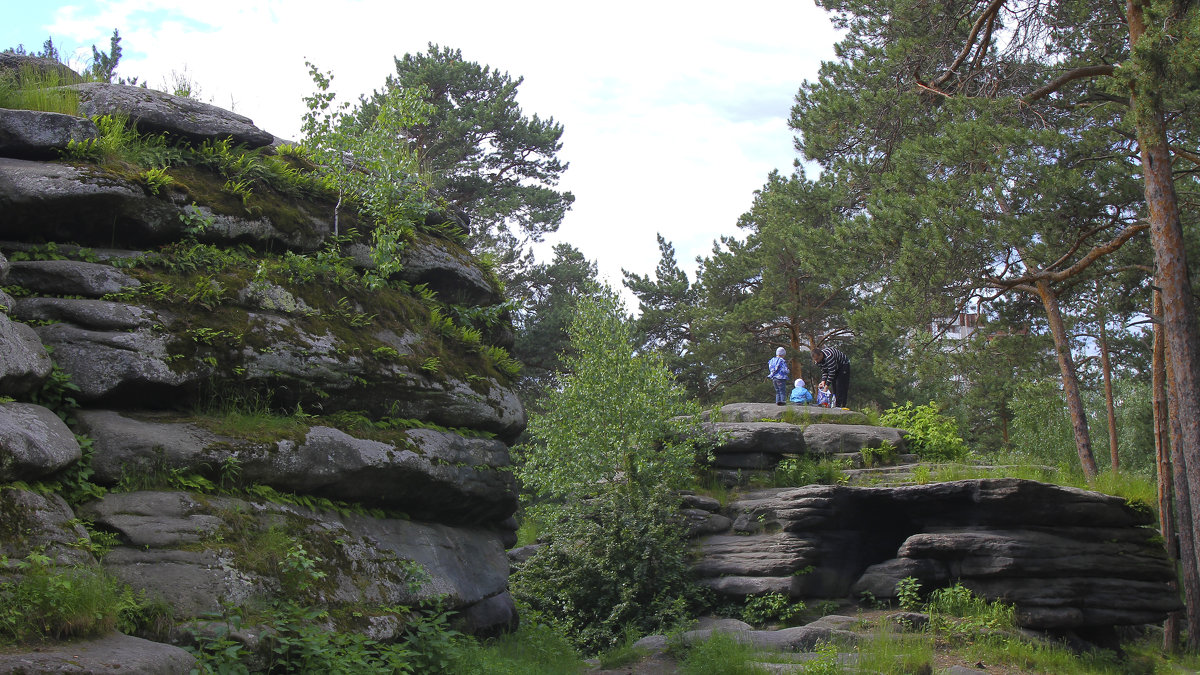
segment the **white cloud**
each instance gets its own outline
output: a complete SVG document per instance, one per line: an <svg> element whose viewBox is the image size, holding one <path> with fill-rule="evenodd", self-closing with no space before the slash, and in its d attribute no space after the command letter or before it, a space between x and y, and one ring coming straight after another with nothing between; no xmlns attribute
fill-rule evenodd
<svg viewBox="0 0 1200 675"><path fill-rule="evenodd" d="M648 0L598 3L460 1L441 3L376 0L236 2L232 0L116 0L61 5L48 29L58 42L106 47L113 28L120 29L125 54L118 74L139 77L156 87L173 81L173 73L185 73L200 89L201 98L251 117L259 126L285 138L298 136L304 98L313 88L304 63L306 59L335 74L334 88L352 100L379 87L393 68L393 57L424 50L429 41L463 50L464 57L525 78L518 97L525 112L554 118L565 126L563 158L572 163L561 184L578 198L558 235L598 262L602 273L619 286L621 268L650 274L658 260L655 231L675 243L681 264L691 270L693 258L706 254L717 236L736 233L736 221L772 169L789 170L794 154L786 122L793 96L803 80L815 78L821 58L832 58L833 31L820 7L795 0L752 0L733 6Z"/></svg>

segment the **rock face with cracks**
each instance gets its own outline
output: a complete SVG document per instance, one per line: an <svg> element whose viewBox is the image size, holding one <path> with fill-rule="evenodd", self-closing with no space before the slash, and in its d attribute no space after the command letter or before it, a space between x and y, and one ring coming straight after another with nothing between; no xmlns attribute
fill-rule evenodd
<svg viewBox="0 0 1200 675"><path fill-rule="evenodd" d="M44 554L54 565L102 567L137 591L170 604L176 626L199 625L224 602L246 607L284 597L329 609L332 629L363 632L379 640L397 636L404 623L381 609L440 600L460 630L486 635L516 624L505 550L515 539L516 491L509 465L509 445L524 429L526 417L499 356L513 338L499 283L462 245L466 217L434 211L417 217L399 251L400 269L384 284L365 285L364 274L381 274L366 252L372 227L303 177L315 167L274 153L272 136L242 116L194 101L133 87L78 83L82 115L0 110L0 396L0 458L0 480L72 486L86 479L103 489L70 501L17 483L0 488L0 552L11 565ZM207 160L170 163L159 186L127 164L61 158L67 149L102 133L85 115L123 115L138 132L161 138L165 153L208 152ZM144 651L150 672L189 672L191 657L164 644L159 652L118 635L86 646L98 665L126 650ZM228 176L235 166L286 167L284 183L244 173L240 189ZM53 669L54 657L14 654L0 666ZM283 560L299 555L322 573L301 584ZM457 313L484 318L478 326L446 318ZM20 57L5 54L4 68L20 66ZM171 630L171 641L184 640L187 630Z"/></svg>
<svg viewBox="0 0 1200 675"><path fill-rule="evenodd" d="M907 577L915 577L926 590L961 583L981 597L1015 604L1018 625L1033 629L1086 631L1106 627L1160 622L1182 605L1171 585L1174 575L1148 512L1128 506L1123 499L1082 490L1017 479L982 479L897 487L815 486L764 490L748 493L721 511L732 523L726 530L696 538L697 572L718 594L736 597L776 591L798 598L872 597L883 601L897 598L897 583Z"/></svg>

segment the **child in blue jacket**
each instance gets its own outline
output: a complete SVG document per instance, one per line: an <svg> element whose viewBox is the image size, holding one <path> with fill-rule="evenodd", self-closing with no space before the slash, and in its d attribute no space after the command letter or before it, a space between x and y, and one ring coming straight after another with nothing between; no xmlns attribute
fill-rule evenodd
<svg viewBox="0 0 1200 675"><path fill-rule="evenodd" d="M790 375L790 371L786 361L783 357L786 352L782 346L776 349L776 356L771 359L768 364L768 373L767 378L773 381L776 393L776 406L784 406L787 398L786 391L786 385Z"/></svg>
<svg viewBox="0 0 1200 675"><path fill-rule="evenodd" d="M790 396L790 402L797 404L810 404L814 401L812 395L805 387L805 383L803 379L797 379L794 383L794 387Z"/></svg>

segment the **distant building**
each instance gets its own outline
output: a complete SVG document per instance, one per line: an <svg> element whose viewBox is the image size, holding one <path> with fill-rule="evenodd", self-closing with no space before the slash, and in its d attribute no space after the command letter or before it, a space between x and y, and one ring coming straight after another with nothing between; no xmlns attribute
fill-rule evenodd
<svg viewBox="0 0 1200 675"><path fill-rule="evenodd" d="M979 317L978 313L958 313L954 318L943 318L935 319L928 328L933 335L948 339L963 340L974 334L977 328Z"/></svg>

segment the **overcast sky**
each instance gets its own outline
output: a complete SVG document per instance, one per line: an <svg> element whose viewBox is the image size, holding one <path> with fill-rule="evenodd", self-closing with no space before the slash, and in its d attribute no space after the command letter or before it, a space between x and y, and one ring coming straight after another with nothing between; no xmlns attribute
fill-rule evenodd
<svg viewBox="0 0 1200 675"><path fill-rule="evenodd" d="M86 67L93 43L106 51L114 28L121 32L123 53L117 75L138 78L161 90L181 76L198 86L199 98L250 117L259 127L284 138L298 138L305 96L314 91L304 61L334 73L334 88L349 101L380 87L394 67L394 57L424 51L430 42L462 50L464 58L525 78L517 97L525 113L554 118L565 126L561 158L571 163L560 185L577 197L557 236L581 249L618 288L621 268L651 275L658 260L655 232L674 243L680 263L691 275L696 255L707 255L716 237L737 233L736 221L772 169L790 172L795 154L787 119L794 95L803 80L816 78L821 61L831 59L835 35L825 12L809 0L747 0L737 3L614 0L609 2L338 0L124 0L85 2L8 1L4 3L0 49L20 45L37 52L49 35L71 65Z"/></svg>

